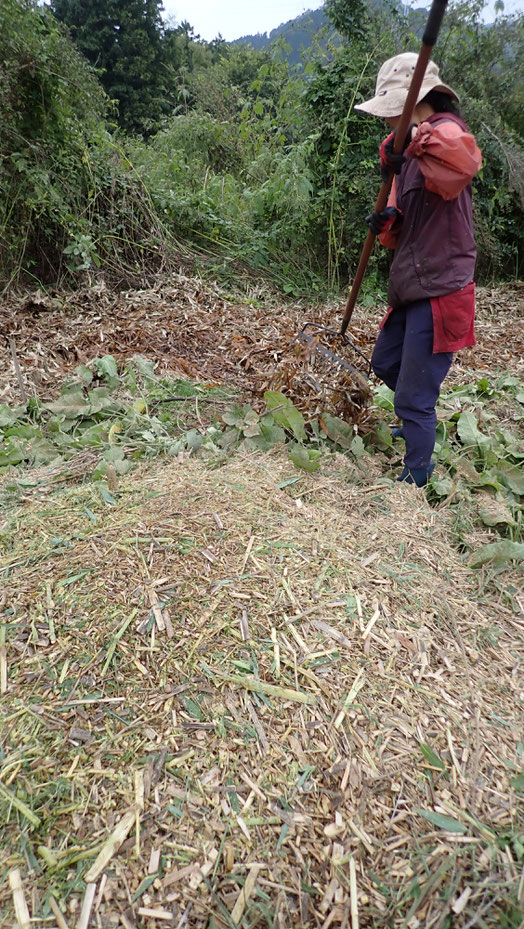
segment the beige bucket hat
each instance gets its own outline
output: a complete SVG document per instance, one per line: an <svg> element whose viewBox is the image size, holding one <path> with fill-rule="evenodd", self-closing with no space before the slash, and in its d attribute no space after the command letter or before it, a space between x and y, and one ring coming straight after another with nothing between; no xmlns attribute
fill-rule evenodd
<svg viewBox="0 0 524 929"><path fill-rule="evenodd" d="M375 96L361 104L355 105L355 109L364 111L373 115L385 118L399 116L402 112L418 57L416 53L406 52L389 59L381 66L377 78ZM458 96L451 88L441 82L438 67L433 61L429 61L417 100L417 104L432 90L437 90L448 94L458 101Z"/></svg>

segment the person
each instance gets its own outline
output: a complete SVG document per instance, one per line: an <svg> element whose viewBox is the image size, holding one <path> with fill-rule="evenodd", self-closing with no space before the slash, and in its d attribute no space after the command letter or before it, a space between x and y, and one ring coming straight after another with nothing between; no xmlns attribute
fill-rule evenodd
<svg viewBox="0 0 524 929"><path fill-rule="evenodd" d="M394 391L394 408L403 426L395 432L405 440L404 470L397 480L425 486L435 466L432 457L436 436L436 404L443 381L451 365L454 351L474 344L475 286L473 280L476 256L472 209L472 180L481 167L481 152L457 110L457 94L441 81L436 63L429 61L404 146L399 155L393 152L394 139L418 57L409 51L386 60L378 72L375 96L354 108L384 119L393 131L380 146L381 172L385 180L392 171L394 176L387 208L365 218L383 245L395 250L389 273L388 310L382 322L371 360L375 375Z"/></svg>

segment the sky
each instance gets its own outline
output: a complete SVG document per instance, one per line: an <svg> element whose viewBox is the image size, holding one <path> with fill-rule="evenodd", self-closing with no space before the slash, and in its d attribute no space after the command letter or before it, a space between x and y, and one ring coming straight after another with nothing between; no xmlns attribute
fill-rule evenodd
<svg viewBox="0 0 524 929"><path fill-rule="evenodd" d="M203 39L210 41L220 33L225 40L231 41L245 35L268 32L280 25L294 18L309 9L318 9L323 3L311 0L265 0L261 2L252 0L164 0L164 19L173 18L178 24L186 19ZM505 0L505 13L511 13L524 10L524 0ZM489 0L487 7L487 21L494 18L489 12L493 10L494 0ZM429 7L431 0L415 0L412 5Z"/></svg>

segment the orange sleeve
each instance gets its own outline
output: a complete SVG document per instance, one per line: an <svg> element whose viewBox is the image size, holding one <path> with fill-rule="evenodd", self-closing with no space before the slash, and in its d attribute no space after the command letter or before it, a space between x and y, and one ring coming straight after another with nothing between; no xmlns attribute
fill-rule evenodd
<svg viewBox="0 0 524 929"><path fill-rule="evenodd" d="M428 190L439 195L445 200L454 200L471 181L482 165L482 157L473 135L464 131L453 121L443 121L434 125L424 122L419 125L417 132L406 150L406 156L416 158L425 179L425 185Z"/></svg>

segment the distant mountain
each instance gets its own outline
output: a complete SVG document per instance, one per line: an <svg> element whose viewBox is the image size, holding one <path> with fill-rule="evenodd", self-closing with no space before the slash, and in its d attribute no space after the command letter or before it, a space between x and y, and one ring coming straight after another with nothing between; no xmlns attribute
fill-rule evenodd
<svg viewBox="0 0 524 929"><path fill-rule="evenodd" d="M290 47L289 60L291 64L302 64L302 54L316 43L324 48L327 40L320 35L322 30L333 36L335 31L324 11L323 6L318 9L308 11L268 32L243 36L234 43L249 45L258 50L267 48L272 43L278 40L283 40ZM401 4L404 13L408 15L411 29L418 35L422 36L429 12L425 8L411 9L408 5ZM370 0L370 4L375 7L384 5L384 0Z"/></svg>
<svg viewBox="0 0 524 929"><path fill-rule="evenodd" d="M265 49L272 43L281 39L290 47L289 60L291 64L301 64L303 52L311 47L321 30L327 26L332 33L333 29L322 7L316 10L307 11L296 18L278 26L269 32L243 36L235 42L252 46L255 50Z"/></svg>

